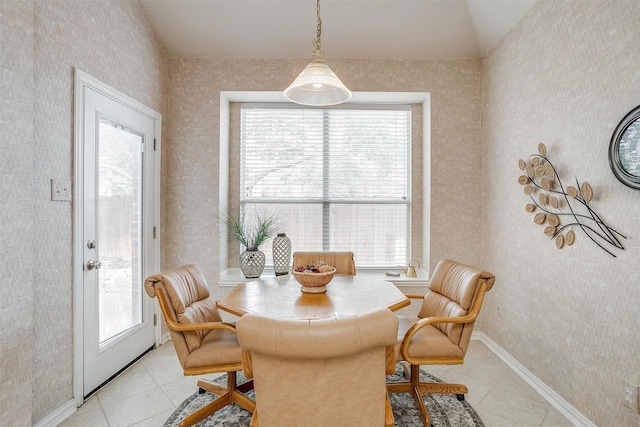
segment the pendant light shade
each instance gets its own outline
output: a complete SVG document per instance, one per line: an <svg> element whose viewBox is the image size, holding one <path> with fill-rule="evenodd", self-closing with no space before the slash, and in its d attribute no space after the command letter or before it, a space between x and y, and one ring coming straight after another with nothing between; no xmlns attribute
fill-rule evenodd
<svg viewBox="0 0 640 427"><path fill-rule="evenodd" d="M313 59L293 82L284 92L285 98L295 103L310 106L327 106L340 104L350 99L352 95L351 91L345 86L328 65L324 62L324 53L321 48L321 42L322 22L320 18L320 0L317 0L317 39L312 41L315 48L312 54Z"/></svg>
<svg viewBox="0 0 640 427"><path fill-rule="evenodd" d="M295 103L311 106L328 106L342 103L350 99L352 95L351 91L347 88L331 69L324 61L311 61L289 87L284 92L284 96L289 100Z"/></svg>

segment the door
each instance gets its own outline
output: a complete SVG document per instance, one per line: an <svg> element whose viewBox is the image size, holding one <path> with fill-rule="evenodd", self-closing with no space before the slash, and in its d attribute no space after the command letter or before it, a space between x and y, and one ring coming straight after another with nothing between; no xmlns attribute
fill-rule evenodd
<svg viewBox="0 0 640 427"><path fill-rule="evenodd" d="M96 389L156 344L155 302L144 293L143 282L145 277L157 271L157 229L155 225L157 199L157 134L160 116L156 113L82 74L77 96L81 97L77 119L78 144L76 186L81 193L76 201L79 214L75 244L81 248L77 252L76 267L79 271L76 285L81 291L79 296L82 328L81 337L82 347L82 396L86 397Z"/></svg>

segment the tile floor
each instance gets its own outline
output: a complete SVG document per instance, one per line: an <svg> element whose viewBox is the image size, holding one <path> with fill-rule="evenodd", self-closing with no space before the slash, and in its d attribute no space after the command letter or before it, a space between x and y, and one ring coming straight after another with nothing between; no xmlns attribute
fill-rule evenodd
<svg viewBox="0 0 640 427"><path fill-rule="evenodd" d="M196 377L184 377L171 341L150 352L89 399L70 417L59 426L66 427L88 426L95 427L123 427L127 426L146 427L160 427L184 399L197 391ZM479 414L487 427L514 427L528 426L563 427L573 425L480 341L475 340L471 342L464 365L450 366L432 366L427 370L444 381L465 383L469 389L467 400Z"/></svg>

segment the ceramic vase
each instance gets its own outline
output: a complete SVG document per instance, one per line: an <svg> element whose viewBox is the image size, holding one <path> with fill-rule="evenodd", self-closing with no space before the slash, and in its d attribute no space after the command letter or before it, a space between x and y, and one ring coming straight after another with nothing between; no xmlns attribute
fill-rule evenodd
<svg viewBox="0 0 640 427"><path fill-rule="evenodd" d="M288 274L290 270L291 250L291 241L286 235L286 233L279 233L273 240L273 244L272 248L273 252L273 257L274 271L276 276L279 276Z"/></svg>
<svg viewBox="0 0 640 427"><path fill-rule="evenodd" d="M265 263L265 254L261 251L255 248L249 248L240 254L240 267L243 274L246 278L258 278L262 273L264 269Z"/></svg>

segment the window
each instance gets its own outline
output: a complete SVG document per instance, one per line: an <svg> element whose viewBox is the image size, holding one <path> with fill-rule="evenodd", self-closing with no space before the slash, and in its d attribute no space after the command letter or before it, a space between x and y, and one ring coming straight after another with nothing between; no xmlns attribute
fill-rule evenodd
<svg viewBox="0 0 640 427"><path fill-rule="evenodd" d="M352 250L356 255L356 261L359 267L386 267L406 264L410 251L411 196L410 189L411 106L345 106L326 108L306 108L280 104L241 104L240 205L243 211L278 212L285 221L287 235L291 238L293 250L320 251ZM271 250L265 250L268 264Z"/></svg>

